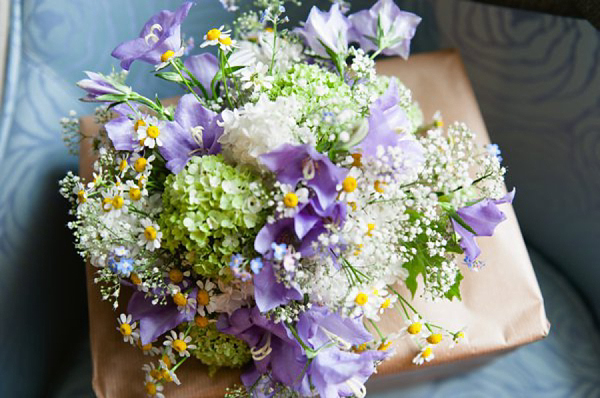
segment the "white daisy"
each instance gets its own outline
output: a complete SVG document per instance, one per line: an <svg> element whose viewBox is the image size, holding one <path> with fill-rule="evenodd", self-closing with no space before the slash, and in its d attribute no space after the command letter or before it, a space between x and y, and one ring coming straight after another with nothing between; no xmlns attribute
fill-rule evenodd
<svg viewBox="0 0 600 398"><path fill-rule="evenodd" d="M152 363L147 363L142 366L142 372L143 370L146 376L145 379L147 380L156 381L160 380L162 377L160 368L156 367L154 362L150 362Z"/></svg>
<svg viewBox="0 0 600 398"><path fill-rule="evenodd" d="M137 323L132 321L132 315L121 314L118 319L119 327L115 328L122 334L124 342L129 342L127 343L134 344L139 338L139 333L136 329Z"/></svg>
<svg viewBox="0 0 600 398"><path fill-rule="evenodd" d="M244 90L248 90L252 89L253 91L270 90L273 86L274 77L268 74L269 68L268 66L259 61L255 66L251 67L247 67L240 70L240 78L242 82L241 88Z"/></svg>
<svg viewBox="0 0 600 398"><path fill-rule="evenodd" d="M186 337L184 333L180 332L178 336L175 331L171 330L171 335L167 335L165 340L163 344L168 347L177 352L182 357L189 357L190 355L189 349L194 349L197 347L194 345L189 343L191 342L192 338L189 336Z"/></svg>
<svg viewBox="0 0 600 398"><path fill-rule="evenodd" d="M161 351L158 347L156 347L151 343L145 344L141 344L141 339L139 340L138 341L138 346L142 351L144 355L153 356L159 355Z"/></svg>
<svg viewBox="0 0 600 398"><path fill-rule="evenodd" d="M412 319L406 320L406 326L400 330L400 334L404 336L408 335L416 338L426 331L425 322L419 315L415 314Z"/></svg>
<svg viewBox="0 0 600 398"><path fill-rule="evenodd" d="M129 199L135 203L139 201L144 197L148 197L148 191L145 187L143 183L144 180L142 178L142 184L137 183L132 180L128 180L125 185L127 189Z"/></svg>
<svg viewBox="0 0 600 398"><path fill-rule="evenodd" d="M130 159L130 163L137 174L137 180L142 179L146 181L151 172L152 168L152 163L155 159L155 155L152 155L147 158L143 156L138 153L134 153Z"/></svg>
<svg viewBox="0 0 600 398"><path fill-rule="evenodd" d="M153 223L150 219L146 218L140 221L142 227L140 233L138 242L140 246L144 247L149 251L153 251L161 247L162 232L160 232L160 228L157 223Z"/></svg>
<svg viewBox="0 0 600 398"><path fill-rule="evenodd" d="M168 50L164 53L161 56L161 62L155 65L154 69L157 71L162 69L169 65L174 58L180 57L184 55L185 51L185 47L181 46L177 51Z"/></svg>
<svg viewBox="0 0 600 398"><path fill-rule="evenodd" d="M431 346L427 345L421 349L421 351L413 358L412 362L417 365L421 365L426 362L429 362L435 358L435 356Z"/></svg>
<svg viewBox="0 0 600 398"><path fill-rule="evenodd" d="M181 383L176 374L174 370L170 367L168 367L166 363L161 360L159 361L162 377L168 382L173 382L177 385L180 385Z"/></svg>
<svg viewBox="0 0 600 398"><path fill-rule="evenodd" d="M137 138L141 147L147 147L151 149L155 148L155 146L162 146L162 141L160 137L161 131L164 127L165 123L164 122L160 122L155 118L151 118L149 122L138 128L137 133Z"/></svg>
<svg viewBox="0 0 600 398"><path fill-rule="evenodd" d="M224 31L224 25L222 25L217 29L213 28L208 31L203 37L204 41L200 46L202 48L209 46L219 45L221 41L225 40L225 39L230 37L231 30Z"/></svg>
<svg viewBox="0 0 600 398"><path fill-rule="evenodd" d="M186 314L194 313L196 310L196 299L190 296L186 293L181 291L179 287L175 285L168 285L171 286L175 286L172 290L171 296L179 311Z"/></svg>
<svg viewBox="0 0 600 398"><path fill-rule="evenodd" d="M88 195L86 188L83 183L79 182L74 186L72 193L76 195L78 205L82 205L82 204L86 203Z"/></svg>
<svg viewBox="0 0 600 398"><path fill-rule="evenodd" d="M215 292L214 290L216 286L212 281L208 280L204 282L199 279L196 283L198 287L197 298L196 296L197 306L197 313L202 316L206 316L206 315L214 312L217 306L215 296Z"/></svg>
<svg viewBox="0 0 600 398"><path fill-rule="evenodd" d="M157 384L148 374L145 381L144 382L144 387L146 394L147 397L158 398L165 398L165 396L162 392L164 388L161 384Z"/></svg>
<svg viewBox="0 0 600 398"><path fill-rule="evenodd" d="M280 184L281 194L276 195L277 205L277 211L281 217L288 218L294 217L298 210L299 206L308 202L309 198L309 193L308 189L303 187L295 189L289 184Z"/></svg>

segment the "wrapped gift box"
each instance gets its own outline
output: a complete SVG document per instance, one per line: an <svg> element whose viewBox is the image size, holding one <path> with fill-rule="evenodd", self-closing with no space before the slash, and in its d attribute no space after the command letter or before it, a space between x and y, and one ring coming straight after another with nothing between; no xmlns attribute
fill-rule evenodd
<svg viewBox="0 0 600 398"><path fill-rule="evenodd" d="M467 341L451 349L443 342L435 351L435 360L419 367L411 363L418 348L406 338L393 344L395 355L380 366L378 372L367 385L368 391L372 392L396 385L439 377L474 367L501 353L545 337L549 331L542 298L514 212L510 205L502 205L508 219L499 225L493 238L477 238L487 266L479 272L468 272L462 284L462 301L429 303L416 297L413 305L431 322L455 330L466 327ZM489 139L473 92L466 75L460 56L454 50L412 56L408 61L393 59L378 62L378 73L398 76L413 92L415 99L420 103L426 120L431 118L436 111L441 111L445 122L462 121L477 133L480 143L488 143ZM109 303L101 301L98 287L93 284L93 268L87 267L87 273L91 347L93 363L93 388L98 397L107 398L144 396L142 365L150 360L139 350L124 343L116 328L116 314ZM167 386L164 392L171 397L222 397L226 387L239 382L239 371L221 370L212 379L208 375L207 368L195 360L189 360L177 373L183 385L177 387ZM80 173L85 178L90 178L93 155L88 140L84 140L81 150ZM380 324L383 330L394 333L406 325L399 315L390 311ZM89 136L98 130L91 117L81 119L82 130ZM128 297L122 297L122 309L126 307Z"/></svg>

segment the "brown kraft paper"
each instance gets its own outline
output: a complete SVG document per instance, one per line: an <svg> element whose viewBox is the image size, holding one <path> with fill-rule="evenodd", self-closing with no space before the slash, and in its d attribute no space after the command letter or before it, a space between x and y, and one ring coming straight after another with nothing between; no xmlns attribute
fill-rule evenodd
<svg viewBox="0 0 600 398"><path fill-rule="evenodd" d="M413 304L430 322L455 330L465 327L468 340L449 350L447 340L435 347L435 359L420 367L411 363L419 349L406 337L393 344L395 355L383 363L367 385L368 392L373 392L398 385L435 378L473 367L500 353L543 338L548 334L550 326L546 318L543 301L513 209L505 203L502 207L508 219L499 225L494 236L478 238L486 266L479 272L464 270L465 278L462 283L462 301L428 303L417 294ZM430 120L435 111L441 111L446 125L454 121L465 122L478 136L478 141L484 145L489 139L474 95L459 55L454 50L412 56L409 60L390 59L377 62L377 73L396 76L412 90L414 97L420 104L426 120ZM87 265L87 283L91 346L93 366L93 388L98 398L145 397L142 365L151 361L151 357L143 355L139 349L123 342L120 333L116 330L118 313L125 312L128 294L123 295L120 308L115 312L110 303L101 301L99 289L93 282L93 268ZM169 397L222 397L226 387L239 382L240 371L221 369L212 379L208 375L207 368L192 357L177 372L181 386L167 385L164 392ZM84 140L81 147L80 174L87 179L91 177L93 157L89 140ZM396 332L405 326L401 316L389 310L380 323L382 330L389 333ZM80 119L82 130L88 137L99 130L91 116Z"/></svg>

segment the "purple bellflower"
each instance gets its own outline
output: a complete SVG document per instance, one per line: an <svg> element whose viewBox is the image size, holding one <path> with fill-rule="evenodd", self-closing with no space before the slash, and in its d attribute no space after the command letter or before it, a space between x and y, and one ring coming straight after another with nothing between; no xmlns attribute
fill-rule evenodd
<svg viewBox="0 0 600 398"><path fill-rule="evenodd" d="M86 71L85 73L88 77L88 79L83 79L77 82L77 86L86 91L87 95L80 100L87 102L103 102L103 100L97 98L106 95L114 95L126 97L127 95L131 93L131 88L115 81L109 76L105 76L99 73Z"/></svg>
<svg viewBox="0 0 600 398"><path fill-rule="evenodd" d="M136 60L143 61L155 65L164 61L160 58L168 51L172 51L175 53L182 53L183 51L180 29L182 22L186 17L193 3L191 2L185 2L175 11L164 10L151 17L146 23L140 33L139 37L121 44L113 50L111 55L121 61L121 67L126 70L129 70L131 64Z"/></svg>
<svg viewBox="0 0 600 398"><path fill-rule="evenodd" d="M172 300L168 300L166 305L156 305L152 303L152 298L145 297L145 293L137 290L130 298L127 309L128 313L131 314L133 319L140 322L140 336L142 344L147 344L154 341L165 332L175 328L181 323L193 321L194 317L194 311L183 312L179 310ZM195 297L197 291L194 287L190 293L191 297Z"/></svg>
<svg viewBox="0 0 600 398"><path fill-rule="evenodd" d="M334 165L327 156L318 152L309 144L300 145L284 144L275 150L261 156L262 163L270 170L275 173L278 181L295 187L298 182L302 180L306 181L308 187L313 189L317 196L319 205L321 209L326 209L335 199L337 195L337 191L336 187L343 179L348 171L335 165Z"/></svg>
<svg viewBox="0 0 600 398"><path fill-rule="evenodd" d="M347 18L342 14L339 4L333 4L329 12L324 12L313 6L303 27L295 29L303 37L310 48L321 57L329 58L333 55L345 58L348 51L348 42L347 35L350 28L350 24Z"/></svg>
<svg viewBox="0 0 600 398"><path fill-rule="evenodd" d="M383 48L382 53L389 56L397 55L407 59L410 52L410 43L416 31L417 26L420 22L421 18L413 13L401 11L393 0L380 0L367 10L363 10L349 16L349 20L352 26L350 33L351 40L358 42L365 51L376 51Z"/></svg>
<svg viewBox="0 0 600 398"><path fill-rule="evenodd" d="M221 315L217 323L218 330L224 333L233 335L247 343L251 348L255 365L241 377L246 386L251 386L259 379L260 375L270 372L274 380L289 386L295 386L301 378L305 368L307 359L303 352L302 348L282 323L275 323L264 316L257 307L251 308L241 308L237 310L230 316Z"/></svg>
<svg viewBox="0 0 600 398"><path fill-rule="evenodd" d="M211 84L215 75L216 75L219 69L219 63L216 57L210 53L203 53L203 54L191 56L184 61L184 65L189 71L204 88L209 96L212 96Z"/></svg>
<svg viewBox="0 0 600 398"><path fill-rule="evenodd" d="M481 251L475 240L475 236L492 236L497 225L506 219L505 215L498 207L499 204L506 203L512 203L515 193L515 188L503 197L497 200L485 199L472 205L457 210L457 213L460 217L475 233L475 234L462 226L456 220L452 219L452 223L455 231L461 236L460 244L469 263L474 263Z"/></svg>
<svg viewBox="0 0 600 398"><path fill-rule="evenodd" d="M220 152L220 145L217 141L224 129L217 124L220 115L203 107L195 98L193 94L186 94L180 100L175 111L175 121L167 122L163 128L162 144L159 148L161 154L167 161L166 167L174 173L178 173L192 156L198 156L208 154L215 154Z"/></svg>
<svg viewBox="0 0 600 398"><path fill-rule="evenodd" d="M111 109L119 116L105 124L105 128L108 136L117 150L122 151L132 151L137 147L138 142L135 136L135 124L134 120L138 117L137 112L137 107L132 103L133 109L128 104L119 104Z"/></svg>
<svg viewBox="0 0 600 398"><path fill-rule="evenodd" d="M286 304L293 300L303 300L303 295L296 287L287 287L282 283L277 280L272 263L268 261L263 264L262 270L254 276L254 292L256 304L259 310L264 313L273 309L278 306Z"/></svg>

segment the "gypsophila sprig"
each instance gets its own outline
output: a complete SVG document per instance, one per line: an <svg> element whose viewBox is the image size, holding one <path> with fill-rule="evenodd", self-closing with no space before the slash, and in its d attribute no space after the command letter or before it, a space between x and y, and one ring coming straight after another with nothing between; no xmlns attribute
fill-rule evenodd
<svg viewBox="0 0 600 398"><path fill-rule="evenodd" d="M505 216L498 206L512 201L515 192L505 193L501 152L497 145L480 146L468 126L458 121L446 127L439 112L426 121L410 90L397 79L377 75L374 58L379 54L408 56L410 41L421 18L400 10L392 0L380 0L369 9L347 16L350 1L334 1L329 12L313 8L305 24L295 29L282 28L287 21L284 0L255 0L256 9L242 9L239 1L221 0L227 11L241 11L230 29L217 23L208 29L199 44L202 54L189 55L195 40L182 38L181 25L194 4L185 1L176 11L161 10L146 23L139 36L119 45L113 52L125 71L107 75L91 72L78 84L86 93L84 100L98 102L94 117L100 132L94 137L82 137L75 113L61 120L64 140L71 152L84 138L96 153L92 174L84 179L69 172L60 183L60 194L69 201L76 250L93 267L101 297L117 309L124 293L130 296L128 304L116 314L116 334L146 357L139 383L149 397L163 397L181 382L177 372L188 360L207 364L211 378L221 368L249 367L241 386L228 389L225 397L365 397L365 380L403 343L411 348L415 366L435 360L439 347L465 343L465 331L448 329L423 316L412 303L415 295L434 301L461 299L461 281L484 266L477 237L490 235ZM126 72L134 61L152 64L155 76L184 89L175 107L142 95L125 84ZM377 322L393 313L401 318L397 329L388 334Z"/></svg>

